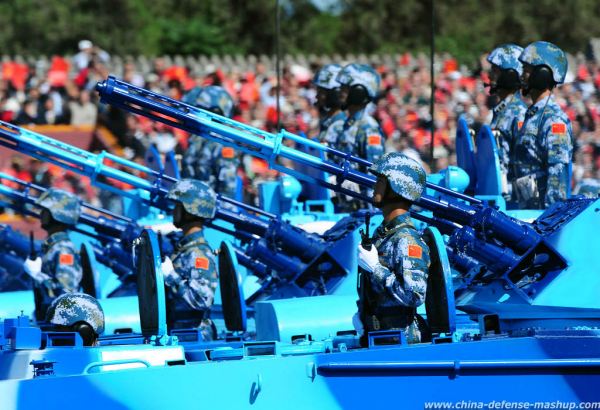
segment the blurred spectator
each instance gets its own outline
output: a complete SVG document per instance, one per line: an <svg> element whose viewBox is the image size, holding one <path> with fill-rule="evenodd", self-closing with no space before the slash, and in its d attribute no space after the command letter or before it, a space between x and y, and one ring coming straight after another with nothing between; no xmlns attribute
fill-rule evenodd
<svg viewBox="0 0 600 410"><path fill-rule="evenodd" d="M94 45L91 41L85 39L78 42L79 52L72 58L76 68L80 71L88 67L89 63L95 58L98 58L101 63L107 64L110 60L110 55L104 50Z"/></svg>
<svg viewBox="0 0 600 410"><path fill-rule="evenodd" d="M90 92L87 90L81 90L77 99L68 104L71 117L70 124L75 126L82 125L95 125L98 113L98 108L91 100Z"/></svg>

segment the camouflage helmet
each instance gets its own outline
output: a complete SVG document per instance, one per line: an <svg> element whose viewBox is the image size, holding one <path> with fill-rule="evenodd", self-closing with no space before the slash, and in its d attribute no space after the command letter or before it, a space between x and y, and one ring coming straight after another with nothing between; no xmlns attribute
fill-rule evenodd
<svg viewBox="0 0 600 410"><path fill-rule="evenodd" d="M38 198L35 203L40 207L48 210L54 219L59 222L69 225L75 225L77 222L81 213L81 206L80 201L74 194L55 188L50 188Z"/></svg>
<svg viewBox="0 0 600 410"><path fill-rule="evenodd" d="M342 69L341 65L337 64L327 64L320 68L315 75L313 79L313 84L317 87L323 88L328 90L340 87L340 83L336 79L337 76Z"/></svg>
<svg viewBox="0 0 600 410"><path fill-rule="evenodd" d="M422 166L415 160L399 152L391 152L384 155L372 164L370 171L375 174L385 176L392 190L401 197L413 202L417 201L421 196L424 190L426 182L426 174Z"/></svg>
<svg viewBox="0 0 600 410"><path fill-rule="evenodd" d="M80 322L87 322L98 336L104 332L105 320L103 309L97 300L91 296L84 293L65 293L56 298L49 307L46 314L46 321L55 325L72 326Z"/></svg>
<svg viewBox="0 0 600 410"><path fill-rule="evenodd" d="M189 213L197 217L210 219L214 217L216 213L216 202L217 200L216 193L204 182L192 179L181 179L171 187L168 194L168 198L175 201L181 202L185 210Z"/></svg>
<svg viewBox="0 0 600 410"><path fill-rule="evenodd" d="M375 98L380 88L381 79L378 73L369 65L352 63L345 66L338 74L335 80L342 85L352 86L355 85L360 85L364 86L368 94L371 99Z"/></svg>
<svg viewBox="0 0 600 410"><path fill-rule="evenodd" d="M231 118L233 114L234 102L232 98L223 87L217 86L208 86L204 87L195 87L183 96L183 102L207 110L212 111L219 108L221 115Z"/></svg>
<svg viewBox="0 0 600 410"><path fill-rule="evenodd" d="M551 43L543 41L538 41L530 44L524 49L519 58L519 61L524 64L528 64L532 66L539 66L544 65L550 68L555 83L562 84L565 80L568 68L567 58L564 52L558 47Z"/></svg>
<svg viewBox="0 0 600 410"><path fill-rule="evenodd" d="M524 48L514 44L504 44L495 48L488 56L487 61L501 69L513 69L520 75L522 75L523 71L522 63L518 60Z"/></svg>

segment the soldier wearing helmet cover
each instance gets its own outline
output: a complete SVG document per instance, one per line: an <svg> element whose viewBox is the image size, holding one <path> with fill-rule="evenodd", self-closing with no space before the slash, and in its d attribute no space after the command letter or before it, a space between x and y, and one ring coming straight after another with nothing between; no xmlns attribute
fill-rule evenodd
<svg viewBox="0 0 600 410"><path fill-rule="evenodd" d="M201 135L191 135L188 148L183 155L182 162L182 177L194 179L206 182L215 192L234 199L237 191L237 171L239 164L239 158L234 149L230 147L225 147L218 143L208 140ZM195 87L184 96L183 101L189 104L229 118L233 115L234 102L230 95L221 86L208 86L204 87Z"/></svg>
<svg viewBox="0 0 600 410"><path fill-rule="evenodd" d="M366 111L367 106L370 102L374 101L378 94L381 80L379 75L371 66L362 64L348 64L337 74L336 81L341 85L340 98L343 108L347 110L347 118L335 141L330 143L336 149L367 160L373 162L380 158L384 152L384 139L378 123ZM353 211L363 206L359 201L341 194L337 199L337 208L341 211ZM342 181L342 187L357 190L360 188L351 185L348 181ZM369 190L365 190L364 194L370 195ZM359 167L362 172L367 170Z"/></svg>
<svg viewBox="0 0 600 410"><path fill-rule="evenodd" d="M573 147L573 136L570 120L553 98L552 91L556 86L564 82L568 67L567 58L564 52L554 44L542 41L537 41L527 46L520 55L519 60L523 65L522 86L523 94L531 97L533 103L526 112L523 125L515 134L516 136L510 159L509 180L512 184L513 199L520 208L543 209L558 201L566 199L570 193L570 182Z"/></svg>
<svg viewBox="0 0 600 410"><path fill-rule="evenodd" d="M95 298L83 293L68 293L60 296L54 300L48 309L46 315L46 322L53 325L55 331L62 331L79 333L85 346L91 346L95 345L99 336L104 332L105 320L103 309Z"/></svg>
<svg viewBox="0 0 600 410"><path fill-rule="evenodd" d="M425 186L426 178L425 172L419 163L403 154L395 152L386 154L371 166L370 171L377 176L377 182L374 189L373 204L382 210L384 219L373 235L372 241L375 246L369 250L360 245L359 250L359 265L362 270L359 309L353 320L358 332L394 329L402 329L409 343L415 343L421 341L421 332L417 323L416 308L424 302L430 260L428 247L412 223L409 212L411 205L420 198Z"/></svg>
<svg viewBox="0 0 600 410"><path fill-rule="evenodd" d="M210 311L213 304L218 279L215 258L203 235L203 227L205 220L213 218L216 212L216 194L206 183L191 179L182 179L173 185L169 191L168 198L174 201L173 222L175 226L183 230L184 235L171 258L167 257L162 265L164 279L168 292L168 305L169 323L173 328L194 327L199 327L205 340L211 340L214 336L214 326L209 317Z"/></svg>
<svg viewBox="0 0 600 410"><path fill-rule="evenodd" d="M319 110L320 120L320 131L317 138L319 142L323 143L335 148L337 138L342 129L347 117L345 113L341 110L340 90L341 86L336 79L342 68L339 64L327 64L317 71L313 79L313 83L317 90L316 99L315 104Z"/></svg>
<svg viewBox="0 0 600 410"><path fill-rule="evenodd" d="M41 208L40 220L42 228L49 234L42 246L43 255L34 259L28 258L24 264L24 271L33 278L36 289L43 295L44 300L39 308L38 316L45 313L46 308L50 301L63 293L78 292L82 276L82 268L79 253L70 239L67 231L76 224L81 213L81 207L79 199L72 194L62 190L50 188L37 199L36 205Z"/></svg>
<svg viewBox="0 0 600 410"><path fill-rule="evenodd" d="M520 94L520 77L523 71L522 64L518 59L524 48L514 44L505 44L497 47L488 55L487 60L491 65L490 78L490 95L496 95L500 101L493 109L493 116L490 126L496 138L503 184L503 194L508 195L509 191L507 178L510 150L514 140L513 132L519 129L522 124L527 107Z"/></svg>

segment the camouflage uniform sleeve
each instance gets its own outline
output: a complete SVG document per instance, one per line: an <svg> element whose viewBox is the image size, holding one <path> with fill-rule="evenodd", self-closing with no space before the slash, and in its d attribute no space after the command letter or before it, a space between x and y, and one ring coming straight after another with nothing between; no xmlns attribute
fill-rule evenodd
<svg viewBox="0 0 600 410"><path fill-rule="evenodd" d="M374 162L382 156L384 152L384 145L383 147L384 140L383 136L378 126L369 124L362 127L359 133L360 155L363 158L371 162Z"/></svg>
<svg viewBox="0 0 600 410"><path fill-rule="evenodd" d="M217 275L216 264L213 256L204 252L200 249L194 249L181 254L174 262L174 268L179 277L172 290L192 308L198 310L205 310L210 309L214 301L215 292L217 285Z"/></svg>
<svg viewBox="0 0 600 410"><path fill-rule="evenodd" d="M79 291L80 284L82 276L82 269L79 255L71 247L65 246L58 246L50 250L51 254L47 256L49 261L48 268L50 272L46 272L53 280L53 287L62 289L65 292L75 292Z"/></svg>
<svg viewBox="0 0 600 410"><path fill-rule="evenodd" d="M544 200L545 206L547 207L556 202L566 199L569 191L570 177L570 167L573 148L572 141L572 130L569 121L555 115L545 121L543 129L542 148L547 166L547 175L546 190Z"/></svg>
<svg viewBox="0 0 600 410"><path fill-rule="evenodd" d="M395 241L390 261L390 266L381 263L377 264L373 272L372 280L375 291L384 291L401 306L417 307L424 302L427 283L427 278L429 266L429 248L418 236L397 234L391 240Z"/></svg>

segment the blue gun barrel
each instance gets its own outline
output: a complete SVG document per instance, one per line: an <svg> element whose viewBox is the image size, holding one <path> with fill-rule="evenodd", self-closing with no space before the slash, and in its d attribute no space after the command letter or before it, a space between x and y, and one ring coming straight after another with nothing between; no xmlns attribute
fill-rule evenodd
<svg viewBox="0 0 600 410"><path fill-rule="evenodd" d="M49 161L81 175L88 176L94 184L102 188L106 188L118 194L136 197L133 193L123 191L105 182L97 181L100 176L129 184L136 188L149 192L151 198L146 202L163 210L168 210L170 206L166 197L168 190L161 185L163 181L171 183L177 179L162 175L146 167L114 156L105 152L96 155L34 132L0 121L0 144L23 152L41 160ZM262 258L262 262L272 267L284 268L294 276L297 272L297 268L311 261L326 250L326 243L316 235L308 233L287 223L264 211L219 195L216 218L232 223L236 229L233 233L236 238L248 239L248 234L268 238L268 247L258 246L256 256ZM140 177L125 171L115 169L103 162L106 158L134 172L142 172L152 176L156 179L151 183ZM302 260L300 265L293 257L282 263L277 262L284 256L277 256L280 250L297 255ZM221 200L248 212L238 212L220 205ZM220 226L209 222L208 226L226 232L231 232ZM98 227L98 220L84 222ZM98 228L106 230L109 225L106 223Z"/></svg>
<svg viewBox="0 0 600 410"><path fill-rule="evenodd" d="M77 228L73 228L74 231L95 239L103 244L102 248L94 247L95 254L100 262L109 267L119 276L127 270L131 273L133 266L131 251L124 250L124 239L133 241L136 236L130 237L143 229L130 219L92 205L82 202L82 207L110 216L116 219L108 219L104 216L95 217L84 212L80 214L79 223L92 227L99 233L95 233ZM23 191L19 191L0 184L0 193L17 202L12 204L4 203L20 212L39 218L39 214L23 205L34 205L37 198L31 195L32 188L40 193L46 192L46 188L0 173L0 179L12 181L23 186ZM24 258L28 256L30 245L26 238L6 228L0 234L0 243L5 239L18 254ZM128 250L131 246L125 246Z"/></svg>
<svg viewBox="0 0 600 410"><path fill-rule="evenodd" d="M269 274L269 268L264 264L252 258L242 249L236 246L233 247L239 264L245 267L255 274L254 275L261 279L266 278Z"/></svg>
<svg viewBox="0 0 600 410"><path fill-rule="evenodd" d="M316 183L332 190L370 202L372 200L359 193L350 191L325 180L302 174L291 168L278 164L275 160L280 157L316 170L324 171L337 177L339 182L346 179L366 188L372 188L376 180L374 176L351 169L352 163L368 167L372 164L365 160L322 145L309 139L284 131L277 134L270 133L127 83L111 76L106 80L97 84L96 88L103 102L113 105L206 138L266 160L272 168L295 176L308 182ZM478 223L485 227L486 231L494 233L494 237L519 253L523 253L539 240L539 235L529 226L518 222L484 205L480 200L428 182L426 186L456 200L442 201L426 194L415 204L433 212L435 216L462 225L472 225ZM283 144L284 138L343 160L343 165L337 165ZM483 208L491 209L485 215L476 217Z"/></svg>
<svg viewBox="0 0 600 410"><path fill-rule="evenodd" d="M97 84L96 88L103 102L113 105L234 148L266 160L272 168L295 176L302 179L366 201L372 200L359 193L351 192L320 178L305 175L275 162L278 157L285 158L303 166L336 175L338 182L349 180L365 188L373 188L376 177L351 169L351 165L356 164L366 167L372 165L367 161L322 145L314 141L283 131L277 134L272 134L164 96L110 77L105 81ZM466 249L493 263L492 255L505 257L507 261L501 266L510 266L514 261L515 255L524 253L540 241L540 235L529 225L515 220L491 208L478 199L430 183L426 186L451 198L447 200L440 200L426 194L416 203L419 207L432 211L435 219L429 220L449 232L455 224L474 228L483 235L469 235L470 231L462 234L462 238L477 239L478 245ZM336 157L342 161L343 165L336 164L287 146L283 143L284 139L324 152L329 157ZM511 248L504 248L496 242L500 242ZM497 261L494 266L501 267Z"/></svg>

